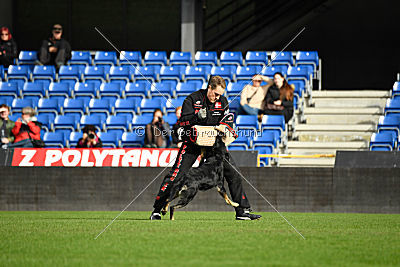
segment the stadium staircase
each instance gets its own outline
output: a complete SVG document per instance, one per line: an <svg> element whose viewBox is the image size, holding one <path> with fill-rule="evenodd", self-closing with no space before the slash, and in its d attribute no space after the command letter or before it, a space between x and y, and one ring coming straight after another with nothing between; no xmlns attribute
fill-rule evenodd
<svg viewBox="0 0 400 267"><path fill-rule="evenodd" d="M386 100L390 97L390 90L346 90L344 91L328 90L322 91L313 91L313 97L312 104L304 109L304 115L305 123L300 123L296 125L296 130L293 134L293 140L288 142L287 154L292 155L297 155L304 156L304 158L279 158L279 166L286 167L334 167L335 157L329 157L328 154L335 154L337 150L368 150L369 141L372 133L376 132L379 116L383 115ZM321 157L314 155L321 155Z"/></svg>

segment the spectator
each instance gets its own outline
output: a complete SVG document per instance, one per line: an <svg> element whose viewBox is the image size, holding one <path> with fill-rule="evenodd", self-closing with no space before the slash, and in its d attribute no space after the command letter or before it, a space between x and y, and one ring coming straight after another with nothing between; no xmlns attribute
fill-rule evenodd
<svg viewBox="0 0 400 267"><path fill-rule="evenodd" d="M40 140L41 124L37 122L35 116L34 118L35 113L34 109L30 107L26 107L22 109L22 116L15 122L15 126L12 130L12 132L15 137L14 143L8 146L9 148L14 147L33 147L31 139Z"/></svg>
<svg viewBox="0 0 400 267"><path fill-rule="evenodd" d="M293 104L294 88L288 84L282 73L278 72L274 74L274 85L270 87L266 95L264 102L264 108L262 112L263 114L274 115L284 115L286 124L293 116Z"/></svg>
<svg viewBox="0 0 400 267"><path fill-rule="evenodd" d="M181 113L182 107L180 106L176 108L175 113L178 120L174 125L172 129L172 146L170 147L176 147L180 148L183 142L179 135L178 131L180 126L179 127L179 123L178 123L181 116Z"/></svg>
<svg viewBox="0 0 400 267"><path fill-rule="evenodd" d="M10 109L7 105L3 104L1 105L0 106L0 138L1 138L0 142L0 146L6 145L4 146L6 147L9 143L13 143L14 139L14 134L13 136L12 129L14 128L15 124L13 121L9 120L8 116L10 111Z"/></svg>
<svg viewBox="0 0 400 267"><path fill-rule="evenodd" d="M0 47L0 65L2 65L7 68L9 65L13 65L14 61L14 60L18 55L17 46L15 42L12 38L12 36L8 28L3 26L0 30L1 34Z"/></svg>
<svg viewBox="0 0 400 267"><path fill-rule="evenodd" d="M58 68L63 65L67 62L67 60L71 58L71 48L70 44L66 40L62 38L62 26L59 24L54 24L51 37L46 40L43 40L42 45L39 52L39 59L41 64L46 65L54 65Z"/></svg>
<svg viewBox="0 0 400 267"><path fill-rule="evenodd" d="M263 101L267 92L269 87L273 84L272 80L265 76L259 75L255 75L252 79L254 85L246 85L241 94L240 105L238 113L240 115L258 115L262 107ZM261 86L262 81L268 82L266 85Z"/></svg>
<svg viewBox="0 0 400 267"><path fill-rule="evenodd" d="M169 138L169 131L170 129L169 124L164 121L162 112L160 109L156 109L153 113L153 118L152 122L146 125L145 132L145 147L158 148L163 148L167 147L167 143Z"/></svg>
<svg viewBox="0 0 400 267"><path fill-rule="evenodd" d="M101 139L97 136L96 131L96 129L94 125L87 125L81 130L83 131L83 135L82 138L79 139L77 144L77 148L100 148L102 147L102 143Z"/></svg>

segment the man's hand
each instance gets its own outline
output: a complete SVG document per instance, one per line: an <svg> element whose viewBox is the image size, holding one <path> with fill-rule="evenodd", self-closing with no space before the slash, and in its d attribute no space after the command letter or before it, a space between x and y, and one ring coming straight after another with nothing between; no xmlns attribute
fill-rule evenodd
<svg viewBox="0 0 400 267"><path fill-rule="evenodd" d="M198 115L198 117L202 120L203 120L207 117L207 113L206 108L202 108L204 109L200 109L197 115Z"/></svg>
<svg viewBox="0 0 400 267"><path fill-rule="evenodd" d="M49 52L52 53L56 53L57 51L57 47L52 46L50 47L49 48Z"/></svg>
<svg viewBox="0 0 400 267"><path fill-rule="evenodd" d="M1 137L1 142L4 144L8 144L9 143L9 139L4 137L2 139Z"/></svg>
<svg viewBox="0 0 400 267"><path fill-rule="evenodd" d="M274 104L280 106L282 104L281 100L276 100L278 101L274 101Z"/></svg>
<svg viewBox="0 0 400 267"><path fill-rule="evenodd" d="M86 140L88 138L88 134L86 133L84 133L82 137L83 140Z"/></svg>

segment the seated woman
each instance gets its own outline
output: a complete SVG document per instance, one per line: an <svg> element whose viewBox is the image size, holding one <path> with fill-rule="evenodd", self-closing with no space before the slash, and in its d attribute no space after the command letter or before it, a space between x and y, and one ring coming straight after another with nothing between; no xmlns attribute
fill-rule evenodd
<svg viewBox="0 0 400 267"><path fill-rule="evenodd" d="M34 117L35 113L34 109L30 107L26 107L22 109L22 116L15 122L15 126L12 130L12 132L15 137L14 143L9 145L8 144L8 148L19 147L33 147L32 139L40 140L41 124L36 121L36 117Z"/></svg>
<svg viewBox="0 0 400 267"><path fill-rule="evenodd" d="M262 75L255 75L252 79L253 85L247 84L241 93L240 105L238 112L239 115L258 115L262 107L262 104L268 89L273 83L273 81L267 77ZM264 80L268 84L261 86L261 84Z"/></svg>
<svg viewBox="0 0 400 267"><path fill-rule="evenodd" d="M264 107L260 114L275 115L284 115L286 124L292 118L293 114L293 106L294 88L288 84L282 73L278 72L274 74L274 83L269 89L264 100Z"/></svg>

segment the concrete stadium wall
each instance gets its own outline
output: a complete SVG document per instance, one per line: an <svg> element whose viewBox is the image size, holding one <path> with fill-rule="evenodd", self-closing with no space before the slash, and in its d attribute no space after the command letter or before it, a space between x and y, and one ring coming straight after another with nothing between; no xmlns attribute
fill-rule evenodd
<svg viewBox="0 0 400 267"><path fill-rule="evenodd" d="M345 168L248 168L240 168L244 176L280 211L311 212L355 212L378 213L400 213L400 169L386 168L363 169ZM0 210L122 210L155 176L161 172L163 168L78 168L0 167ZM185 210L199 210L232 211L231 207L227 206L214 189L206 192L200 192L195 199ZM166 169L153 184L130 206L129 210L151 210L154 198L163 177L167 173ZM273 211L269 206L244 180L243 182L246 192L254 210L261 211Z"/></svg>

